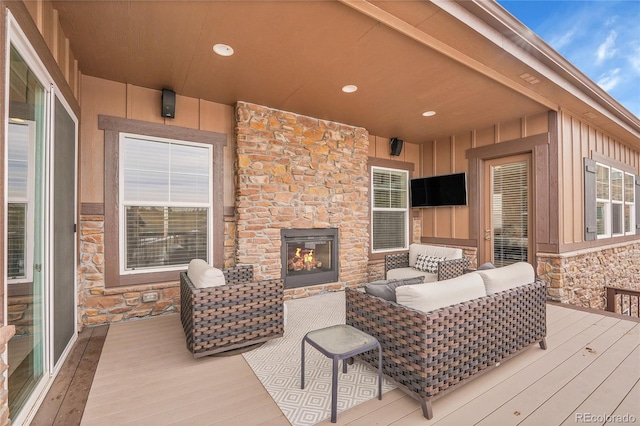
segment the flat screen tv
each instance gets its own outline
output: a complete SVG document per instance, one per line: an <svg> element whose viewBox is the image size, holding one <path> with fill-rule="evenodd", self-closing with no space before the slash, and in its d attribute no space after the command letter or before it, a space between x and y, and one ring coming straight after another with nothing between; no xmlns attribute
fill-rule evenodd
<svg viewBox="0 0 640 426"><path fill-rule="evenodd" d="M415 208L424 207L451 206L456 206L467 205L466 177L466 173L457 173L451 174L411 179L410 184L411 207Z"/></svg>

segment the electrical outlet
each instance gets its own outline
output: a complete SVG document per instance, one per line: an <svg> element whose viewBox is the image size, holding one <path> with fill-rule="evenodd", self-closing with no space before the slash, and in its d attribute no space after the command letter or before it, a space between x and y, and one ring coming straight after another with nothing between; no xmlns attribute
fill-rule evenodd
<svg viewBox="0 0 640 426"><path fill-rule="evenodd" d="M158 301L158 293L156 292L148 292L150 293L145 293L142 295L142 299L143 303L153 302Z"/></svg>

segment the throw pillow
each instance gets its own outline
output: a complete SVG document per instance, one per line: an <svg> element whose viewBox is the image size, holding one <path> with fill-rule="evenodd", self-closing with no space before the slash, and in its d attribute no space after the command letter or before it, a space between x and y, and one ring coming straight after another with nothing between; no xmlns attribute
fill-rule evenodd
<svg viewBox="0 0 640 426"><path fill-rule="evenodd" d="M196 288L200 288L213 287L225 285L225 278L222 271L219 269L214 268L208 265L204 260L198 259L194 259L190 261L187 272L188 277Z"/></svg>
<svg viewBox="0 0 640 426"><path fill-rule="evenodd" d="M416 277L400 279L382 280L373 281L364 285L365 293L390 301L396 302L396 295L395 290L398 286L420 284L424 283L424 275L419 277Z"/></svg>
<svg viewBox="0 0 640 426"><path fill-rule="evenodd" d="M490 262L488 262L481 265L476 269L479 270L483 270L496 269L496 267Z"/></svg>
<svg viewBox="0 0 640 426"><path fill-rule="evenodd" d="M416 262L414 268L421 271L431 273L438 273L438 262L445 260L445 257L437 257L426 255L421 253L417 255Z"/></svg>

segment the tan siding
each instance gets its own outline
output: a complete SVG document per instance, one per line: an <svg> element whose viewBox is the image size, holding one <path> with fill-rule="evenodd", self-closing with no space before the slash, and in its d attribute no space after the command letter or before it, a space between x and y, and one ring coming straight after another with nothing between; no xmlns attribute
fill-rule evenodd
<svg viewBox="0 0 640 426"><path fill-rule="evenodd" d="M58 14L55 9L53 15L54 19L53 23L54 29L54 34L55 52L54 56L66 80L68 81L68 71L69 73L68 64L68 59L66 49L66 41L64 32L58 18Z"/></svg>
<svg viewBox="0 0 640 426"><path fill-rule="evenodd" d="M42 0L35 0L33 1L25 1L24 3L28 11L36 25L39 30L42 31L42 16L41 12L42 4Z"/></svg>
<svg viewBox="0 0 640 426"><path fill-rule="evenodd" d="M220 104L202 100L200 100L200 129L203 130L224 133L227 135L227 145L224 149L224 206L234 206L235 202L234 178L235 170L234 162L235 160L235 110L233 106Z"/></svg>
<svg viewBox="0 0 640 426"><path fill-rule="evenodd" d="M54 22L54 10L51 3L48 1L44 1L42 4L42 28L40 29L44 39L51 52L55 52L55 47L56 41L54 37L54 28L57 24L57 22Z"/></svg>
<svg viewBox="0 0 640 426"><path fill-rule="evenodd" d="M404 157L404 161L414 164L414 168L413 177L420 176L420 146L416 144L410 143L405 143L403 147L402 154Z"/></svg>
<svg viewBox="0 0 640 426"><path fill-rule="evenodd" d="M435 155L435 141L425 143L423 146L422 165L422 176L433 176L435 173L436 156ZM435 209L431 208L424 208L420 210L422 217L422 236L434 236L436 225L436 220Z"/></svg>
<svg viewBox="0 0 640 426"><path fill-rule="evenodd" d="M58 13L49 1L35 0L24 2L26 9L31 16L48 47L52 55L63 75L76 99L79 99L79 91L78 87L80 76L75 56L70 48L69 41L66 37L59 21Z"/></svg>
<svg viewBox="0 0 640 426"><path fill-rule="evenodd" d="M472 148L472 135L469 131L455 136L454 167L453 172L468 172L469 165L465 155L466 150ZM454 217L453 218L455 228L452 237L456 238L467 239L470 237L469 230L469 206L460 206L453 208ZM467 191L469 191L469 182L467 182ZM466 179L470 179L468 175Z"/></svg>
<svg viewBox="0 0 640 426"><path fill-rule="evenodd" d="M107 115L187 128L213 131L227 134L227 146L224 152L225 183L224 206L234 206L234 161L235 157L234 140L234 107L182 96L176 96L176 119L164 119L161 114L162 91L90 77L82 76L82 107L81 140L80 154L81 162L80 180L81 184L80 196L82 203L104 203L104 132L98 129L98 115Z"/></svg>
<svg viewBox="0 0 640 426"><path fill-rule="evenodd" d="M572 221L567 221L566 217L573 217L572 202L571 203L573 187L572 183L568 182L561 178L559 186L560 186L559 193L560 201L559 210L566 213L560 217L560 241L566 243L564 236L572 236ZM562 177L571 173L566 169L570 168L571 160L571 155L572 125L571 121L567 121L561 120L560 125L560 141L567 141L567 143L560 143L559 150L560 157L559 162L559 176Z"/></svg>
<svg viewBox="0 0 640 426"><path fill-rule="evenodd" d="M161 114L161 91L127 84L126 113L126 118L161 124L165 122Z"/></svg>
<svg viewBox="0 0 640 426"><path fill-rule="evenodd" d="M197 129L199 128L199 119L200 113L199 108L200 104L199 99L176 95L175 110L175 119L168 118L164 118L164 124L188 128ZM157 105L157 110L156 114L159 115L162 108L162 97L160 91L160 100Z"/></svg>
<svg viewBox="0 0 640 426"><path fill-rule="evenodd" d="M494 144L496 139L494 126L486 128L477 130L476 133L476 147L479 147Z"/></svg>
<svg viewBox="0 0 640 426"><path fill-rule="evenodd" d="M592 158L592 154L596 153L609 158L614 163L622 163L633 169L636 174L640 174L640 151L639 151L604 133L592 125L583 121L567 112L560 112L559 117L560 122L559 141L560 154L559 171L560 221L560 241L564 244L580 243L584 241L583 230L584 226L583 197L583 157Z"/></svg>
<svg viewBox="0 0 640 426"><path fill-rule="evenodd" d="M502 142L517 139L522 137L522 123L520 119L504 123L499 125L499 142Z"/></svg>
<svg viewBox="0 0 640 426"><path fill-rule="evenodd" d="M98 114L102 114L120 117L126 117L126 104L127 88L125 84L105 80L87 76L82 76L82 94L81 98L82 118L80 129L80 162L81 168L79 181L81 186L80 193L80 203L104 203L104 132L98 129Z"/></svg>
<svg viewBox="0 0 640 426"><path fill-rule="evenodd" d="M525 119L525 136L547 133L549 128L548 119L548 114L547 112L533 116L527 117Z"/></svg>
<svg viewBox="0 0 640 426"><path fill-rule="evenodd" d="M390 150L390 139L376 136L375 138L376 152L375 158L386 159L391 159Z"/></svg>
<svg viewBox="0 0 640 426"><path fill-rule="evenodd" d="M549 132L548 112L528 117L524 117L484 128L459 133L449 138L445 138L423 144L422 164L423 176L429 176L461 172L469 172L469 161L466 154L469 149L483 147L537 135L543 135ZM470 214L473 214L469 205L464 207L443 207L428 209L421 209L420 213L422 218L422 237L446 238L467 240L472 238ZM468 181L468 191L471 191L475 183ZM547 222L555 219L547 218Z"/></svg>
<svg viewBox="0 0 640 426"><path fill-rule="evenodd" d="M437 158L437 162L435 166L435 175L439 175L452 173L453 151L453 142L450 138L444 139L444 138L436 141L435 146L435 157ZM434 209L435 219L435 236L438 237L448 238L453 236L453 207L441 207Z"/></svg>
<svg viewBox="0 0 640 426"><path fill-rule="evenodd" d="M375 139L376 139L374 135L369 135L369 149L368 156L371 157L375 158L376 156L376 146Z"/></svg>

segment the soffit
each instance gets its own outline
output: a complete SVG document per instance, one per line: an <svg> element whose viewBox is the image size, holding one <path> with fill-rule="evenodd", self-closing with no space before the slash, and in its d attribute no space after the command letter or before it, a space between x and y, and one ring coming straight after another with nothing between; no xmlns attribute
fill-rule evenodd
<svg viewBox="0 0 640 426"><path fill-rule="evenodd" d="M385 137L397 137L418 143L545 111L547 107L383 24L343 4L336 2L268 2L182 1L176 2L116 1L68 1L53 1L65 33L83 74L155 89L171 88L181 95L232 105L237 101L246 101L320 118L365 127L373 134ZM506 55L492 48L488 42L478 43L478 36L429 2L383 2L388 10L420 29L431 32L459 49L469 44L479 60L500 64ZM210 47L219 42L233 46L236 54L226 59L213 54ZM360 88L355 94L344 94L339 89L346 84L355 84ZM437 110L436 117L426 118L419 115L426 110Z"/></svg>

